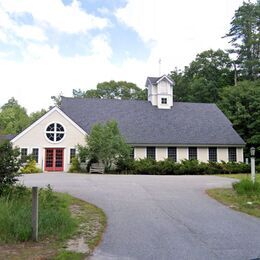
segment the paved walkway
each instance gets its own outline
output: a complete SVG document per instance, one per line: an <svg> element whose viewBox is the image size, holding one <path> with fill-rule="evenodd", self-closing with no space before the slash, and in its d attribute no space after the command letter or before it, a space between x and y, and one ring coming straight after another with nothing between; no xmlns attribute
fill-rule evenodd
<svg viewBox="0 0 260 260"><path fill-rule="evenodd" d="M108 219L108 226L101 244L94 253L92 260L108 260L113 259L124 260L128 259L153 260L192 259L204 260L224 259L245 260L254 259L260 257L260 220L232 210L220 204L206 195L204 190L214 187L229 187L232 179L210 176L130 176L63 174L48 174L26 175L21 180L28 186L36 185L43 186L50 184L55 190L66 192L95 204L100 207L106 212Z"/></svg>

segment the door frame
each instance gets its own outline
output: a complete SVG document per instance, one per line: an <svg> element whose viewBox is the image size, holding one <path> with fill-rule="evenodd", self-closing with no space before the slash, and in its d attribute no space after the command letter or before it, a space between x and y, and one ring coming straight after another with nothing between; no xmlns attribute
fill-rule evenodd
<svg viewBox="0 0 260 260"><path fill-rule="evenodd" d="M59 172L59 171L63 172L64 170L64 151L65 149L61 147L46 147L45 150L44 167L44 171L47 172ZM61 150L62 152L62 166L60 167L56 167L56 154L57 150ZM51 150L53 151L52 166L53 167L47 167L46 162L47 164L47 150Z"/></svg>

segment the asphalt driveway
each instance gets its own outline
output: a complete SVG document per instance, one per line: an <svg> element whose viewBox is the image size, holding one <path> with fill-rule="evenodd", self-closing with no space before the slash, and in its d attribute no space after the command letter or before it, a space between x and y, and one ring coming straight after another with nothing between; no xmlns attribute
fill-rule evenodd
<svg viewBox="0 0 260 260"><path fill-rule="evenodd" d="M69 193L77 197L95 204L100 207L106 212L108 219L108 226L102 242L95 252L92 258L105 260L116 259L124 260L129 259L153 260L176 259L180 260L185 259L205 259L209 260L216 259L233 259L238 260L255 259L260 257L260 219L255 218L232 210L210 198L205 194L205 190L214 187L230 187L231 179L209 176L142 176L88 175L55 173L57 174L47 174L27 175L22 177L20 181L29 186L35 185L42 186L49 184L56 190Z"/></svg>

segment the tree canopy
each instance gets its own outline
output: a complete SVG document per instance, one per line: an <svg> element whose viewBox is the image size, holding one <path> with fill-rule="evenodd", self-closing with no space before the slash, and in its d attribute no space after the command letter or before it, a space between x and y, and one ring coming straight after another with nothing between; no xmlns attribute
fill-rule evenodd
<svg viewBox="0 0 260 260"><path fill-rule="evenodd" d="M113 80L106 82L98 83L96 89L92 89L84 91L83 91L79 89L78 90L74 89L73 92L73 97L88 98L96 98L117 99L145 99L147 98L147 94L146 90L143 90L139 88L136 84L129 82L123 81L119 81L117 82Z"/></svg>
<svg viewBox="0 0 260 260"><path fill-rule="evenodd" d="M26 109L20 105L19 105L17 100L15 100L12 96L12 98L8 100L8 102L1 107L0 112L0 134L18 134L44 114L47 112L43 109L40 111L35 112L30 115L28 115Z"/></svg>
<svg viewBox="0 0 260 260"><path fill-rule="evenodd" d="M116 164L117 160L123 157L125 158L129 157L130 151L130 147L126 143L123 137L120 132L116 121L109 121L104 124L99 123L94 125L89 135L86 136L86 146L79 146L79 153L80 157L87 157L88 160L92 160L94 159L99 162L101 162L105 165L105 169L110 169L113 163Z"/></svg>
<svg viewBox="0 0 260 260"><path fill-rule="evenodd" d="M233 124L234 127L241 136L246 142L250 146L254 146L260 150L260 80L256 81L246 81L238 82L238 85L236 87L232 86L228 86L224 88L220 94L221 100L220 98L219 105L220 107Z"/></svg>
<svg viewBox="0 0 260 260"><path fill-rule="evenodd" d="M237 64L240 76L244 79L252 80L256 80L259 76L260 72L260 2L259 0L255 3L249 2L244 2L235 12L235 14L231 22L231 27L228 34L226 34L226 37L229 37L233 48L230 49L230 53L235 53L237 57L236 58L235 63Z"/></svg>
<svg viewBox="0 0 260 260"><path fill-rule="evenodd" d="M175 100L180 101L207 102L213 103L217 102L219 98L219 93L220 89L227 85L233 84L233 80L234 76L232 69L232 64L228 54L220 49L216 51L211 49L198 54L195 59L195 60L190 63L190 65L185 67L184 71L176 69L170 73L170 77L174 80L175 84L174 89L174 96Z"/></svg>

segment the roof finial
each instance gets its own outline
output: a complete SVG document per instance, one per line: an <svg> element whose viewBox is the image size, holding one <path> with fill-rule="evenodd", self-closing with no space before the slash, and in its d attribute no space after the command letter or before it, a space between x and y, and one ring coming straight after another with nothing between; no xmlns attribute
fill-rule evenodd
<svg viewBox="0 0 260 260"><path fill-rule="evenodd" d="M161 76L161 61L162 61L160 57L158 61L159 69L159 75L157 76Z"/></svg>

